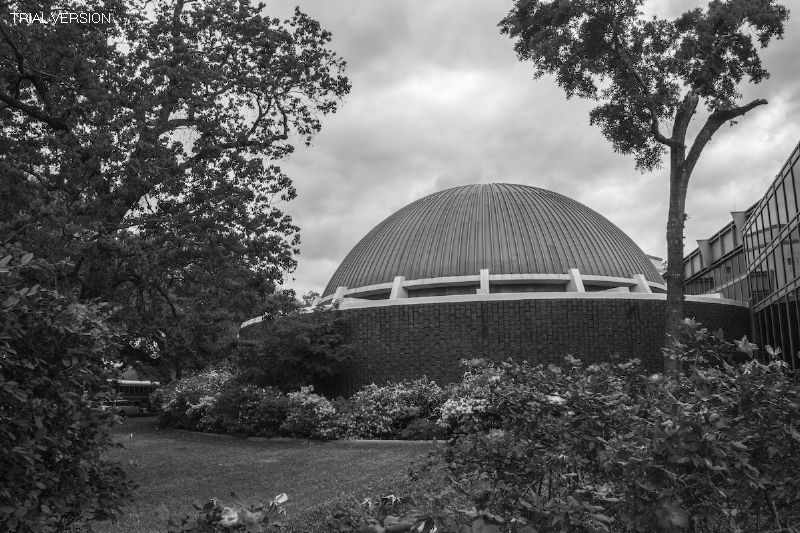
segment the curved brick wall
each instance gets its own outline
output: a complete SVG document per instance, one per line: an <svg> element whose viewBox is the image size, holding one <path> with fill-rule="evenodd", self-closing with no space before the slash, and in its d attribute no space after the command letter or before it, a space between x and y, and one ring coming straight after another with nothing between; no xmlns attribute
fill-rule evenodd
<svg viewBox="0 0 800 533"><path fill-rule="evenodd" d="M605 361L616 353L625 358L640 357L645 366L655 371L663 368L660 347L663 335L665 300L633 299L574 298L570 299L533 299L453 302L370 307L340 311L346 319L345 334L348 340L361 346L361 354L344 379L335 387L336 393L346 395L364 384L426 376L442 384L456 380L464 373L459 360L481 357L496 360L511 358L536 362L559 362L565 354L571 353L586 362ZM751 332L748 308L725 304L686 301L686 315L694 317L712 330L723 328L726 338L738 338Z"/></svg>

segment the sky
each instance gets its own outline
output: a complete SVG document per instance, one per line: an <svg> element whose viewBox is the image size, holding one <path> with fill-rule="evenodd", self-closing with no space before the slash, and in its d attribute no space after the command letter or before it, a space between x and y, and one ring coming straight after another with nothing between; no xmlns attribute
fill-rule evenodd
<svg viewBox="0 0 800 533"><path fill-rule="evenodd" d="M336 114L324 117L322 130L309 147L299 146L293 155L280 163L297 188L297 198L284 206L302 231L297 270L287 276L285 286L300 295L312 289L320 293L350 249L380 221L411 202L438 190L475 183L508 182L544 188L569 196L602 214L629 235L648 254L666 257L665 230L668 188L667 168L644 174L635 170L633 158L615 154L599 129L588 124L591 102L566 98L551 77L533 79L531 66L516 59L511 38L500 34L497 24L512 6L511 0L300 0L298 6L334 34L330 47L345 59L352 89ZM696 248L696 240L707 238L731 220L730 211L746 209L759 199L800 139L800 1L784 0L784 5L795 8L784 37L762 52L763 63L773 76L759 85L742 85L743 99L766 98L770 103L749 113L734 127L723 126L705 149L691 179L687 198L686 253ZM648 13L668 17L705 3L688 0L652 0L646 7ZM288 17L299 0L273 0L266 8L270 16Z"/></svg>

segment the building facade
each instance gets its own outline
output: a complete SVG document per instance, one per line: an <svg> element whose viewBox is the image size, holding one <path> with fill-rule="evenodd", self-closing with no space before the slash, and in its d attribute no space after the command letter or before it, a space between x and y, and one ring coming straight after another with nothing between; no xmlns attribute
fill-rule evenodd
<svg viewBox="0 0 800 533"><path fill-rule="evenodd" d="M750 310L753 335L756 343L779 348L794 370L799 366L798 355L800 348L800 268L797 263L800 259L800 143L794 149L762 198L747 211L731 213L733 220L709 239L698 241L698 248L685 257L684 266L687 294L702 295L715 294L747 303Z"/></svg>
<svg viewBox="0 0 800 533"><path fill-rule="evenodd" d="M441 383L457 380L464 371L458 361L472 358L528 360L533 363L558 363L568 354L589 363L638 358L653 372L663 369L662 345L666 310L666 286L659 270L660 259L647 256L627 235L600 214L561 194L534 187L503 183L461 186L431 194L400 209L367 233L342 261L322 293L322 303L336 302L342 315L346 340L360 348L358 356L342 381L338 393L348 394L361 385L426 376ZM687 311L712 328L722 328L734 338L751 333L747 302L714 294L687 297Z"/></svg>

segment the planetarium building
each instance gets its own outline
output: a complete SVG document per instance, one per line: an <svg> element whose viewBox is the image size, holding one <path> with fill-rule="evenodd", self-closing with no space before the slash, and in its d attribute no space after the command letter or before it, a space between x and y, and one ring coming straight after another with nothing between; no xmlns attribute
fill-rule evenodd
<svg viewBox="0 0 800 533"><path fill-rule="evenodd" d="M535 187L500 183L456 187L426 196L397 211L365 235L343 260L322 293L322 303L336 303L344 319L345 337L360 348L359 355L340 387L344 394L365 383L413 378L425 375L442 383L461 376L460 360L481 357L496 360L513 359L547 363L559 361L568 353L589 362L636 357L655 370L663 366L659 348L663 339L666 285L654 264L626 234L600 214L563 195ZM713 328L723 327L728 336L739 337L750 331L747 304L716 296L688 296L685 311Z"/></svg>

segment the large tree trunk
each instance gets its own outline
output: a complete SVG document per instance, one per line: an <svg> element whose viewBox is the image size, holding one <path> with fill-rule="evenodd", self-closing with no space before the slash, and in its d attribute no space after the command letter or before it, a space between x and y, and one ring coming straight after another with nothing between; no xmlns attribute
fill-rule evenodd
<svg viewBox="0 0 800 533"><path fill-rule="evenodd" d="M696 159L699 155L694 146L690 152L688 162L685 142L687 129L700 99L694 91L689 91L677 109L670 142L670 189L666 239L667 243L667 291L664 346L670 346L684 317L684 287L683 254L685 215L685 203L689 180ZM669 359L665 359L665 370L673 371L677 369L677 363Z"/></svg>
<svg viewBox="0 0 800 533"><path fill-rule="evenodd" d="M664 346L668 346L677 332L684 317L684 285L683 256L685 213L685 201L688 182L685 178L681 162L677 166L673 165L670 171L670 191L666 238L667 242L667 289L665 337ZM668 358L665 362L665 370L675 370L677 365Z"/></svg>
<svg viewBox="0 0 800 533"><path fill-rule="evenodd" d="M694 111L697 101L690 92L676 116L676 121L673 131L673 139L680 141L670 147L670 186L669 203L666 238L667 242L667 290L665 332L664 346L669 346L678 332L680 324L684 318L684 271L683 264L685 213L685 203L690 172L686 167L686 148L683 143L689 120ZM670 359L665 359L665 370L672 371L677 370L677 363Z"/></svg>

